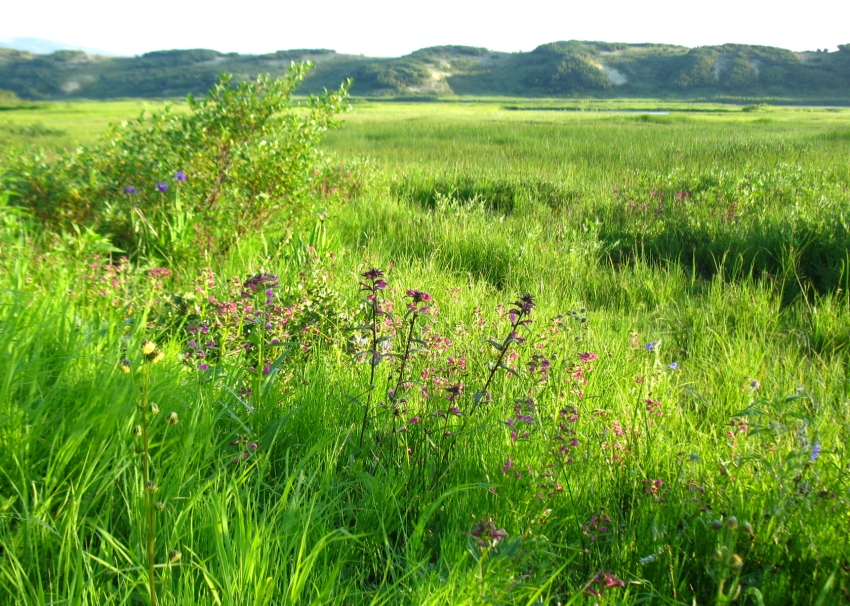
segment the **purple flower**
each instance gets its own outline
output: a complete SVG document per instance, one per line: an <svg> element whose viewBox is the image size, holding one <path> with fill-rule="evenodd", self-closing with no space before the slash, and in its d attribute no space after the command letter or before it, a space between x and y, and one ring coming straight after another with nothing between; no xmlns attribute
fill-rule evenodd
<svg viewBox="0 0 850 606"><path fill-rule="evenodd" d="M361 274L363 277L369 280L375 281L379 279L384 277L384 274L382 270L373 268Z"/></svg>
<svg viewBox="0 0 850 606"><path fill-rule="evenodd" d="M617 587L625 587L625 582L622 580L609 573L604 575L603 583L605 587L609 589Z"/></svg>
<svg viewBox="0 0 850 606"><path fill-rule="evenodd" d="M137 191L135 187L130 185L126 186L125 186L123 191L125 195L132 195L137 193Z"/></svg>
<svg viewBox="0 0 850 606"><path fill-rule="evenodd" d="M164 182L158 182L155 187L158 191L163 193L167 192L169 188L167 184Z"/></svg>
<svg viewBox="0 0 850 606"><path fill-rule="evenodd" d="M413 302L407 304L408 309L412 310L413 312L427 314L429 311L428 303L433 299L429 293L420 290L408 289L405 296L413 298ZM421 307L418 305L422 304Z"/></svg>
<svg viewBox="0 0 850 606"><path fill-rule="evenodd" d="M185 172L181 171L177 171L174 175L174 179L181 182L185 182L187 180L187 176Z"/></svg>
<svg viewBox="0 0 850 606"><path fill-rule="evenodd" d="M445 388L449 395L448 400L453 403L457 398L461 396L463 392L464 386L463 384L456 384Z"/></svg>
<svg viewBox="0 0 850 606"><path fill-rule="evenodd" d="M524 293L517 302L513 303L518 307L521 314L526 316L530 314L532 310L535 306L532 295Z"/></svg>
<svg viewBox="0 0 850 606"><path fill-rule="evenodd" d="M658 345L659 341L654 341L656 342L650 342L645 345L645 349L650 352L654 351Z"/></svg>
<svg viewBox="0 0 850 606"><path fill-rule="evenodd" d="M821 446L820 442L814 442L809 458L809 461L812 463L816 461L820 457L821 451Z"/></svg>
<svg viewBox="0 0 850 606"><path fill-rule="evenodd" d="M470 533L471 536L480 547L493 547L508 536L507 531L503 528L498 528L492 520L488 519L487 521L478 523Z"/></svg>
<svg viewBox="0 0 850 606"><path fill-rule="evenodd" d="M208 364L204 363L203 363L198 366L198 370L203 371L209 370L210 366Z"/></svg>
<svg viewBox="0 0 850 606"><path fill-rule="evenodd" d="M278 286L279 284L279 279L277 275L269 273L259 273L250 277L243 282L243 288L252 292L250 293L256 292L263 289L267 298L269 297L269 291ZM251 294L246 292L242 296L251 296Z"/></svg>
<svg viewBox="0 0 850 606"><path fill-rule="evenodd" d="M675 361L668 365L669 370L670 369L673 370L677 370L678 366L678 362L675 362Z"/></svg>
<svg viewBox="0 0 850 606"><path fill-rule="evenodd" d="M430 294L426 292L418 290L412 289L408 289L406 292L406 296L411 297L415 303L424 302L430 302L432 298Z"/></svg>

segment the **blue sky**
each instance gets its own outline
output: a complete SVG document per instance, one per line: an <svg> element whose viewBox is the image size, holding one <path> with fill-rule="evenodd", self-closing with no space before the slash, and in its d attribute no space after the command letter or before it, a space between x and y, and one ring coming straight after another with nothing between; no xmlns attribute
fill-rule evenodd
<svg viewBox="0 0 850 606"><path fill-rule="evenodd" d="M143 2L120 2L101 0L29 0L6 3L0 23L0 37L35 37L127 55L172 48L210 48L225 52L262 53L294 48L329 48L342 52L375 56L398 56L426 46L456 43L502 51L528 51L542 43L572 39L624 42L658 42L694 46L731 42L777 46L794 50L835 49L837 44L850 43L850 0L824 0L813 5L760 0L718 0L695 2L684 0L629 0L575 1L527 0L507 3L453 0L403 2L398 0L347 0L279 1L253 0L217 5L206 0L147 0Z"/></svg>

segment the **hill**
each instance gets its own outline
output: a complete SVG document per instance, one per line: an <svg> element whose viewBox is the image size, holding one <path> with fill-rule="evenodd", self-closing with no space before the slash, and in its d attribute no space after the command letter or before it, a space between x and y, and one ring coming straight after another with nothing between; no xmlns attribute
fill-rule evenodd
<svg viewBox="0 0 850 606"><path fill-rule="evenodd" d="M0 48L20 50L38 54L48 54L62 50L81 50L89 54L110 55L114 55L114 53L110 53L97 49L86 47L75 46L43 38L23 37L4 37L0 39Z"/></svg>
<svg viewBox="0 0 850 606"><path fill-rule="evenodd" d="M329 49L296 49L261 55L243 55L204 49L155 51L134 57L109 57L64 49L45 56L13 49L0 49L0 89L10 90L24 99L175 97L205 92L222 72L233 73L237 79L250 79L261 73L282 74L292 62L311 61L316 65L300 92L318 92L350 77L354 79L353 94L363 96L412 96L428 98L452 95L548 97L590 97L779 98L789 100L824 99L842 103L850 102L850 45L840 45L837 51L794 52L778 48L735 44L690 48L672 45L565 41L544 44L529 52L506 53L468 46L444 46L425 48L399 58L378 58L341 54Z"/></svg>

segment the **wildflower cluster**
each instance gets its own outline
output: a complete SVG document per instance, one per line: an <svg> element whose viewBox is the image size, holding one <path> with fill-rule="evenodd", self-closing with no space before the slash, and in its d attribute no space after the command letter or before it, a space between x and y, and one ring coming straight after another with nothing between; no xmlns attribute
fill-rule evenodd
<svg viewBox="0 0 850 606"><path fill-rule="evenodd" d="M495 547L509 535L504 528L499 528L491 518L476 524L472 531L469 533L477 546L486 549Z"/></svg>
<svg viewBox="0 0 850 606"><path fill-rule="evenodd" d="M302 282L298 287L282 291L278 275L266 272L254 273L245 278L232 278L222 283L212 271L204 270L196 280L194 292L181 299L185 344L182 360L186 366L201 372L209 371L218 364L226 362L238 363L250 375L269 375L276 362L286 361L298 352L308 354L314 341L324 335L322 321L335 321L332 309L336 304L336 294L323 288L321 274L313 274L313 279Z"/></svg>

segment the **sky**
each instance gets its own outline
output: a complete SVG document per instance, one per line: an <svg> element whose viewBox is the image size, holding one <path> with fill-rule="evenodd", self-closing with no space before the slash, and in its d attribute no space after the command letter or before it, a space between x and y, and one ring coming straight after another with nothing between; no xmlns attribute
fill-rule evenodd
<svg viewBox="0 0 850 606"><path fill-rule="evenodd" d="M850 0L821 0L815 4L781 3L774 0L715 0L699 2L684 0L523 0L508 3L459 0L404 1L398 0L244 0L217 5L207 0L148 0L141 2L106 0L31 0L5 3L0 22L0 37L35 37L127 56L174 48L208 48L220 51L257 54L297 48L328 48L343 53L392 58L429 46L452 44L484 47L498 51L528 51L547 42L570 39L636 43L641 42L667 43L693 47L731 42L775 46L797 51L826 48L834 52L838 44L850 43Z"/></svg>

